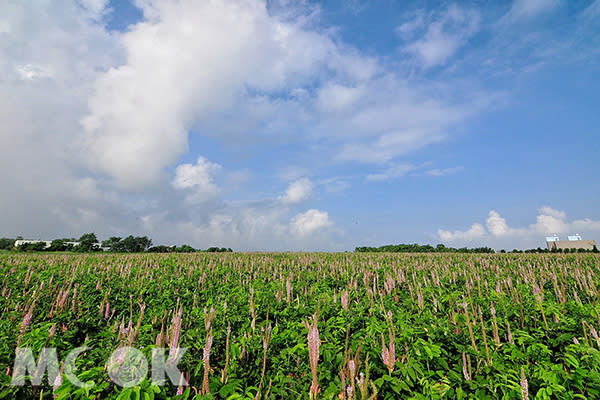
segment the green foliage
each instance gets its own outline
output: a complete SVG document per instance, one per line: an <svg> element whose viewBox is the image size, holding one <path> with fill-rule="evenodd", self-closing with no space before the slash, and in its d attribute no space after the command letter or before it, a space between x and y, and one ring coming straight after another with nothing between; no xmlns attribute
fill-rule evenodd
<svg viewBox="0 0 600 400"><path fill-rule="evenodd" d="M600 256L593 254L553 254L371 253L265 253L197 252L189 253L123 254L103 253L77 254L29 254L12 252L0 253L0 339L0 398L85 399L247 399L262 398L308 399L312 376L305 321L317 314L320 343L317 371L320 399L337 399L352 382L356 399L505 399L520 398L522 385L527 387L530 398L582 399L600 397L600 291ZM156 386L149 375L137 386L123 389L110 380L105 365L113 350L129 343L148 357L162 331L172 340L174 316L179 306L183 309L179 346L189 348L179 365L189 383L177 396L177 385ZM36 358L42 347L55 347L61 361L71 349L85 344L89 349L77 359L77 378L94 384L90 389L77 388L66 379L55 389L44 379L41 387L13 387L4 369L12 369L16 346L32 348ZM208 340L204 314L214 306L215 318L210 327L212 342L207 384L211 394L203 395L205 346ZM347 369L351 358L357 375L368 375L365 397L360 394L358 380L339 373ZM395 353L391 369L382 359L382 336L387 343L393 336ZM264 333L271 325L270 340L265 350ZM31 309L31 323L25 327L23 320Z"/></svg>
<svg viewBox="0 0 600 400"><path fill-rule="evenodd" d="M355 252L390 252L395 253L399 252L406 253L431 253L435 252L440 253L495 253L493 249L486 247L472 248L460 248L458 249L439 244L435 247L428 244L427 245L411 244L400 244L396 245L388 245L377 247L356 247Z"/></svg>
<svg viewBox="0 0 600 400"><path fill-rule="evenodd" d="M86 233L81 236L79 240L79 245L74 248L77 251L84 252L88 252L95 251L99 250L99 243L95 233Z"/></svg>
<svg viewBox="0 0 600 400"><path fill-rule="evenodd" d="M146 236L140 237L134 237L130 235L125 238L117 237L112 237L109 239L102 242L102 247L107 248L111 251L116 252L123 252L136 253L143 252L151 248L152 244L152 240Z"/></svg>
<svg viewBox="0 0 600 400"><path fill-rule="evenodd" d="M4 238L0 238L0 250L7 250L12 248L16 239Z"/></svg>

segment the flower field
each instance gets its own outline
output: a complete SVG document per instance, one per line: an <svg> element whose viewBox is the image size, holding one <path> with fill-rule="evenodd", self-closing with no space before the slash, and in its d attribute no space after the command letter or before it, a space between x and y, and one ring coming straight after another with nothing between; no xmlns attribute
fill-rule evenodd
<svg viewBox="0 0 600 400"><path fill-rule="evenodd" d="M391 399L532 398L585 399L600 398L600 304L598 300L600 257L594 254L544 255L514 254L269 253L118 254L32 254L0 253L0 373L1 379L0 398L117 399L217 398L232 399L284 398L289 399ZM108 361L115 350L126 346L136 348L150 360L153 349L164 348L169 355L186 349L177 364L183 378L176 384L156 385L150 373L131 388L115 383L109 375ZM12 385L17 348L31 348L37 361L42 348L55 348L62 367L58 377L34 387L26 377L24 386ZM65 357L72 349L83 346L88 348L75 359L76 376L87 385L81 388L65 377Z"/></svg>

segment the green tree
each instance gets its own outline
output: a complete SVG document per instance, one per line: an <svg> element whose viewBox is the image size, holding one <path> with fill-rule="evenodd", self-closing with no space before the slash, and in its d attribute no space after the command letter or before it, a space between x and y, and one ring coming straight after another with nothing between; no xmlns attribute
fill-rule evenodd
<svg viewBox="0 0 600 400"><path fill-rule="evenodd" d="M121 237L117 237L113 236L106 240L102 241L102 247L104 248L108 248L110 252L111 251L118 251L115 249L119 247L118 246L121 240Z"/></svg>
<svg viewBox="0 0 600 400"><path fill-rule="evenodd" d="M147 252L156 253L164 253L171 252L172 250L172 248L162 245L157 246L151 247L147 249Z"/></svg>
<svg viewBox="0 0 600 400"><path fill-rule="evenodd" d="M99 243L95 233L86 233L81 236L79 240L80 243L77 247L77 251L84 252L95 251L99 251Z"/></svg>
<svg viewBox="0 0 600 400"><path fill-rule="evenodd" d="M46 246L47 245L43 242L36 242L34 243L24 243L18 247L19 252L20 251L30 252L37 251L44 251Z"/></svg>
<svg viewBox="0 0 600 400"><path fill-rule="evenodd" d="M50 248L49 246L48 251L64 251L72 249L72 245L68 245L66 239L56 239L51 242Z"/></svg>
<svg viewBox="0 0 600 400"><path fill-rule="evenodd" d="M186 244L185 244L180 247L175 249L176 252L189 253L198 251L196 249Z"/></svg>
<svg viewBox="0 0 600 400"><path fill-rule="evenodd" d="M14 245L15 239L5 238L0 238L0 250L9 249L11 249Z"/></svg>

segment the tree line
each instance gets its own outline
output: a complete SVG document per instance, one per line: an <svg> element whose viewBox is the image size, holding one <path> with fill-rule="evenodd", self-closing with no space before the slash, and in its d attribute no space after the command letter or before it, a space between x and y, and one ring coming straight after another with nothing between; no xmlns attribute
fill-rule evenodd
<svg viewBox="0 0 600 400"><path fill-rule="evenodd" d="M394 245L387 245L376 247L356 247L354 252L395 252L418 253L495 253L494 249L487 247L466 248L468 247L457 248L447 247L443 244L439 244L435 247L428 244L424 245L414 244L398 244ZM585 253L598 253L599 251L595 245L592 250L578 249L554 249L550 250L546 248L544 249L540 248L523 250L513 249L512 251L500 250L500 253Z"/></svg>
<svg viewBox="0 0 600 400"><path fill-rule="evenodd" d="M453 252L458 253L495 253L494 249L488 247L466 248L468 247L458 248L446 247L445 245L439 244L435 247L428 244L422 245L416 244L403 244L387 245L376 247L356 247L354 252L396 252L419 253L449 253Z"/></svg>
<svg viewBox="0 0 600 400"><path fill-rule="evenodd" d="M154 253L170 253L213 252L232 252L232 248L227 248L211 247L205 250L197 249L186 244L179 246L167 246L163 245L153 246L152 240L146 236L135 236L131 235L124 237L113 236L106 240L100 242L94 233L85 233L79 239L71 238L67 238L55 239L51 241L49 246L43 241L39 241L28 243L22 243L16 247L15 242L23 239L22 237L12 238L0 238L0 250L9 250L27 252L41 251L54 252L62 252L66 251L81 252L99 252L106 251L110 252L131 253L151 252Z"/></svg>

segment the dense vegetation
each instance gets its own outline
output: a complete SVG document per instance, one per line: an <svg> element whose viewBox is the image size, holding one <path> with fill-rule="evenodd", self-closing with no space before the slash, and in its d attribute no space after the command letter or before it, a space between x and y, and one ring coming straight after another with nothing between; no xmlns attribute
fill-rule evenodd
<svg viewBox="0 0 600 400"><path fill-rule="evenodd" d="M377 252L386 253L390 252L395 253L467 253L476 253L491 254L496 253L494 249L487 247L466 248L468 247L458 248L448 247L442 244L434 246L428 244L424 245L414 244L398 244L394 245L387 245L376 247L356 247L355 252ZM577 249L558 249L554 248L550 250L546 248L527 249L525 250L513 249L511 253L587 253L585 252L599 253L598 247L594 246L593 250ZM506 250L501 250L500 253L506 253Z"/></svg>
<svg viewBox="0 0 600 400"><path fill-rule="evenodd" d="M250 399L259 398L328 399L535 398L583 399L600 397L600 307L598 296L600 257L594 254L557 255L428 253L252 254L225 253L159 254L28 254L0 253L0 338L0 364L2 368L0 398L117 398L121 399L208 398ZM168 347L174 343L189 349L180 365L190 386L154 386L148 378L135 388L121 388L110 381L105 364L113 349L130 344L148 355L153 347ZM40 347L57 347L61 361L69 350L84 344L92 348L77 359L78 377L95 385L90 389L76 388L66 379L37 387L9 385L16 347L32 347L37 358Z"/></svg>
<svg viewBox="0 0 600 400"><path fill-rule="evenodd" d="M111 237L101 242L97 238L95 233L87 233L82 235L79 239L69 238L53 239L48 247L44 241L37 241L30 243L23 243L15 247L15 241L24 238L20 237L16 239L4 238L0 238L0 250L15 250L25 252L60 252L71 251L80 253L106 251L110 252L131 253L151 252L152 253L184 253L199 252L203 251L208 252L232 252L232 248L227 248L211 247L205 250L196 249L186 244L179 246L166 246L164 245L152 246L152 240L146 236Z"/></svg>
<svg viewBox="0 0 600 400"><path fill-rule="evenodd" d="M495 251L491 248L487 247L469 248L458 248L447 247L443 244L439 244L435 247L428 244L424 245L414 244L399 244L395 245L386 245L378 247L358 247L354 250L357 252L393 252L416 253L430 253L434 252L443 253L455 252L462 253L494 253Z"/></svg>

